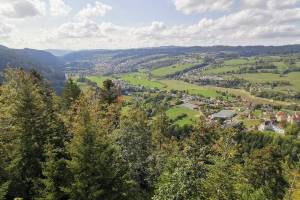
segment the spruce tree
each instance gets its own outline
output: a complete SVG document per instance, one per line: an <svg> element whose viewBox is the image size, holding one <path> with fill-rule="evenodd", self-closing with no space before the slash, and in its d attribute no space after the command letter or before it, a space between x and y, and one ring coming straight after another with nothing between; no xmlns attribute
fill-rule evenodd
<svg viewBox="0 0 300 200"><path fill-rule="evenodd" d="M72 104L78 99L81 93L81 91L77 84L73 82L73 80L72 79L68 79L65 84L62 92L61 99L61 105L63 110L65 110L69 109Z"/></svg>
<svg viewBox="0 0 300 200"><path fill-rule="evenodd" d="M123 157L126 161L130 167L129 168L132 177L139 185L140 189L146 193L151 193L153 189L153 185L151 179L150 173L152 164L151 160L152 148L152 144L150 128L148 122L145 112L135 109L122 118L120 124L120 128L117 132L118 137L118 143L120 147Z"/></svg>
<svg viewBox="0 0 300 200"><path fill-rule="evenodd" d="M74 125L73 138L69 146L70 154L72 159L69 163L69 167L73 174L73 180L71 185L66 189L70 195L70 199L77 200L95 200L102 199L113 200L132 199L130 187L132 183L127 175L125 168L123 168L121 162L118 162L116 151L111 145L106 142L96 130L94 120L89 111L89 104L86 98L82 97L78 106L76 120L76 124Z"/></svg>
<svg viewBox="0 0 300 200"><path fill-rule="evenodd" d="M72 176L70 171L67 166L67 162L70 158L69 154L66 148L67 141L69 143L70 138L62 122L57 121L56 124L53 122L54 127L52 129L52 133L49 139L46 149L46 160L43 166L43 174L44 178L42 180L43 188L40 192L39 199L48 200L65 200L69 198L68 194L66 193L65 189L71 181Z"/></svg>
<svg viewBox="0 0 300 200"><path fill-rule="evenodd" d="M41 86L36 83L33 77L20 70L14 71L10 70L5 74L6 80L3 86L5 91L1 98L3 106L6 107L5 113L6 117L5 119L1 118L1 126L4 131L4 137L10 135L7 147L10 145L14 145L14 150L10 153L8 157L11 161L7 167L11 181L9 187L9 197L21 197L27 199L32 199L37 196L37 192L40 188L40 179L42 176L42 164L45 160L44 153L44 148L46 144L48 135L48 126L46 118L47 114L46 103L44 99Z"/></svg>
<svg viewBox="0 0 300 200"><path fill-rule="evenodd" d="M103 103L111 104L117 102L118 99L117 99L119 95L119 91L115 84L109 79L108 79L103 82L103 86L104 87L100 88L100 101Z"/></svg>

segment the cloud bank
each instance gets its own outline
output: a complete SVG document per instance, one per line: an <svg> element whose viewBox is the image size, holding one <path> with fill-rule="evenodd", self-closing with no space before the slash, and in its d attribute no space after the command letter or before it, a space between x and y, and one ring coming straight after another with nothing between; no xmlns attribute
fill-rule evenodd
<svg viewBox="0 0 300 200"><path fill-rule="evenodd" d="M173 0L174 10L185 15L199 16L198 22L191 24L177 24L169 25L161 21L154 21L151 23L127 26L113 23L104 19L108 12L114 12L113 6L96 1L92 4L87 4L75 12L73 9L62 0L2 0L6 3L0 5L0 14L8 19L24 19L41 16L56 16L54 17L69 15L69 20L62 21L59 25L50 29L44 29L32 43L49 48L70 48L74 49L91 48L126 48L171 45L181 45L186 46L197 45L278 45L292 43L300 43L300 4L299 0L239 0ZM14 30L11 25L5 21L0 21L0 37L4 38L8 38ZM217 13L217 15L212 15L209 13ZM74 15L70 16L71 10Z"/></svg>

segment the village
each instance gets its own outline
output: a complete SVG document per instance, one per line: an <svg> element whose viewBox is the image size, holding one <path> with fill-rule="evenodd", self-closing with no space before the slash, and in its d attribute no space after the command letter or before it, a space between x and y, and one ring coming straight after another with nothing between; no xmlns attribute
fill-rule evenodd
<svg viewBox="0 0 300 200"><path fill-rule="evenodd" d="M133 98L138 94L142 94L147 93L151 95L155 95L159 94L168 99L168 107L173 108L178 107L196 111L197 114L195 118L199 118L200 115L205 118L207 123L213 123L217 122L226 127L233 127L244 126L247 130L254 131L267 131L274 132L280 135L284 135L288 126L300 124L300 112L280 108L280 106L268 105L270 104L255 103L248 99L242 98L243 97L227 94L222 94L222 97L214 98L209 98L197 95L189 94L188 91L167 90L163 91L157 88L148 88L141 85L133 85L124 80L115 78L116 79L112 79L113 83L119 88L121 95ZM79 81L86 82L91 85L96 86L98 85L86 78L88 74L82 73L78 73ZM181 114L185 116L185 113Z"/></svg>

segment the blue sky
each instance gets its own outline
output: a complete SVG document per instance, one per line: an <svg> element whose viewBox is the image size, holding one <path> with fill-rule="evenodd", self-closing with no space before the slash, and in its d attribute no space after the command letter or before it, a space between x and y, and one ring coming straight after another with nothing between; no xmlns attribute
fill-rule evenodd
<svg viewBox="0 0 300 200"><path fill-rule="evenodd" d="M60 49L85 49L106 48L110 49L123 48L132 48L171 45L189 46L196 45L277 45L300 43L300 0L169 0L0 0L0 44L20 49L25 47L43 49L51 48Z"/></svg>

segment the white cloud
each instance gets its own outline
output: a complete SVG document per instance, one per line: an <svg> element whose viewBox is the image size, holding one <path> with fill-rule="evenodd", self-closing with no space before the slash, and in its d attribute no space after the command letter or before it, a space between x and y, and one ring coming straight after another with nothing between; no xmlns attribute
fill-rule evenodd
<svg viewBox="0 0 300 200"><path fill-rule="evenodd" d="M92 21L86 20L85 21L79 22L72 22L63 24L56 30L55 30L51 36L51 38L56 39L76 38L84 38L95 37L99 36L99 34L100 28L98 24Z"/></svg>
<svg viewBox="0 0 300 200"><path fill-rule="evenodd" d="M242 0L241 3L244 8L248 8L263 9L273 9L271 10L278 9L284 9L293 7L296 3L299 3L299 0Z"/></svg>
<svg viewBox="0 0 300 200"><path fill-rule="evenodd" d="M53 16L56 16L65 15L69 14L72 9L71 7L66 4L63 0L49 0L50 7L50 11Z"/></svg>
<svg viewBox="0 0 300 200"><path fill-rule="evenodd" d="M180 11L181 11L186 14L199 13L201 13L211 11L225 11L229 9L233 4L233 0L175 0L174 2L177 10Z"/></svg>
<svg viewBox="0 0 300 200"><path fill-rule="evenodd" d="M108 11L112 10L112 7L103 3L96 1L94 6L90 4L87 4L85 8L84 8L79 12L77 16L80 18L85 19L89 19L95 17L101 16L101 17L105 15Z"/></svg>
<svg viewBox="0 0 300 200"><path fill-rule="evenodd" d="M7 1L9 0L4 0L0 5L0 16L3 16L9 18L21 18L32 17L40 15L44 15L46 11L46 3L40 0L15 0Z"/></svg>
<svg viewBox="0 0 300 200"><path fill-rule="evenodd" d="M5 39L9 38L11 31L12 33L13 27L4 23L0 22L0 37L1 39Z"/></svg>
<svg viewBox="0 0 300 200"><path fill-rule="evenodd" d="M42 31L38 23L33 32L37 40L32 39L33 35L29 33L33 27L26 28L28 24L31 20L26 21L25 26L18 26L26 20L10 20L7 16L29 16L43 15L43 2L49 2L49 9L45 9L51 13L44 18L34 18L32 21L37 22L42 22L45 18L52 23L51 18L54 15L62 15L70 12L70 8L65 4L63 0L0 0L2 4L0 6L0 15L5 15L0 26L0 37L5 37L12 36L10 41L21 41L23 46L35 44L39 49L43 44L42 48L52 47L81 49L84 48L123 48L170 45L238 45L269 44L276 45L300 41L300 8L298 3L300 0L240 0L171 0L175 3L177 10L186 14L201 13L202 18L199 17L198 23L190 24L180 24L170 25L160 21L155 21L145 25L122 26L108 22L99 22L95 17L103 16L112 9L109 5L106 5L98 1L93 4L88 4L74 16L73 21L68 22L66 18L61 17L61 25L54 24L55 22ZM15 9L15 5L21 2L26 2L33 6L37 12L29 14L30 9L27 9L27 13L18 11L23 9ZM11 27L7 25L3 25L4 22L10 24L15 22L16 31L11 32ZM212 15L210 11L223 11L217 12ZM30 41L30 43L24 43L23 41ZM224 11L231 8L230 12ZM195 18L201 15L194 15ZM6 5L8 9L3 9Z"/></svg>

